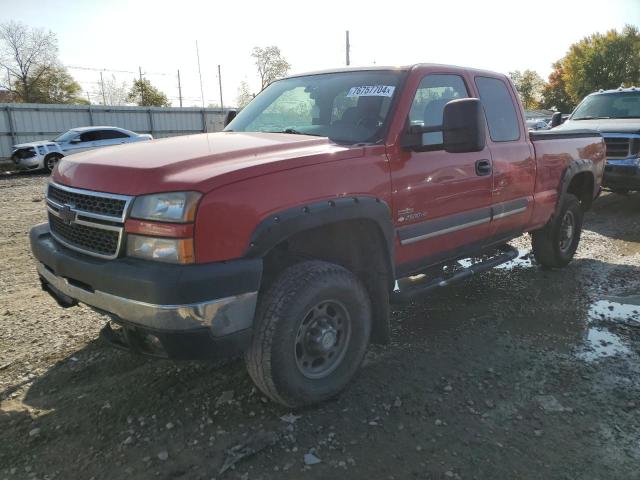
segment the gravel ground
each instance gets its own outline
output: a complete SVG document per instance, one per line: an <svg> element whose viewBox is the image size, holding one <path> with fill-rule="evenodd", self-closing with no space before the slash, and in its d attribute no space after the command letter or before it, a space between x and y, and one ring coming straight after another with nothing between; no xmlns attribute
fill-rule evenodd
<svg viewBox="0 0 640 480"><path fill-rule="evenodd" d="M291 412L266 400L253 386L239 359L217 364L148 360L109 348L97 339L105 319L84 306L63 310L40 289L26 238L30 226L45 220L43 196L47 177L39 175L6 175L0 178L0 323L0 479L212 479L323 479L330 478L369 479L638 479L640 451L640 195L604 195L587 216L583 238L576 260L564 271L542 271L528 258L528 236L514 241L524 255L517 261L393 311L392 344L372 347L359 377L338 399L314 408Z"/></svg>

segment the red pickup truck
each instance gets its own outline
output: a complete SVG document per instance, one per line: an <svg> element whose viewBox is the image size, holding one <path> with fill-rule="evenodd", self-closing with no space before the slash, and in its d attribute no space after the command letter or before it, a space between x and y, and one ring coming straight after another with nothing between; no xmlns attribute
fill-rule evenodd
<svg viewBox="0 0 640 480"><path fill-rule="evenodd" d="M53 173L47 195L48 223L33 227L30 237L42 285L65 307L81 302L112 317L101 334L114 345L144 354L181 360L245 354L249 374L268 397L289 407L310 404L336 395L355 375L370 341L383 342L389 338L389 302L403 301L510 260L517 254L505 242L531 232L533 255L543 267L562 267L571 261L579 241L583 215L600 191L606 149L600 134L586 130L528 133L516 91L507 77L492 72L432 64L396 68L353 68L293 76L272 83L230 122L223 132L171 138L83 153L62 160Z"/></svg>

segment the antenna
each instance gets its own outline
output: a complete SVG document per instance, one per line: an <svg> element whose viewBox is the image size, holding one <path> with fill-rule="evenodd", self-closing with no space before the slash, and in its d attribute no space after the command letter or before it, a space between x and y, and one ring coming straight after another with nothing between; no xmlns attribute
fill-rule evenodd
<svg viewBox="0 0 640 480"><path fill-rule="evenodd" d="M202 108L205 108L204 98L203 89L202 79L200 61L198 43L196 39L196 48L199 76L201 95Z"/></svg>

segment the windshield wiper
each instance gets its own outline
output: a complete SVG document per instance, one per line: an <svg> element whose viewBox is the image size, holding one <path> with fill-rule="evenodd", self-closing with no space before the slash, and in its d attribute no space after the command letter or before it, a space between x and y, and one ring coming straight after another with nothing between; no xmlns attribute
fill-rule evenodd
<svg viewBox="0 0 640 480"><path fill-rule="evenodd" d="M302 132L292 128L286 128L286 129L275 131L267 131L263 133L280 133L291 134L300 135L319 136L324 136L322 135L317 134Z"/></svg>
<svg viewBox="0 0 640 480"><path fill-rule="evenodd" d="M609 119L612 117L606 116L585 116L581 117L571 119L573 120L584 120L603 119Z"/></svg>

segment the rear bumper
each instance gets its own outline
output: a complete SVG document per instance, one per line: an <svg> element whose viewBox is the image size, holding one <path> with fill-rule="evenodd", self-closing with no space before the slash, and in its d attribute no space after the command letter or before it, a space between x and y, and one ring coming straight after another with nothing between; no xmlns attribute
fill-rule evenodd
<svg viewBox="0 0 640 480"><path fill-rule="evenodd" d="M262 269L262 261L253 259L202 265L171 265L126 258L111 260L101 260L78 253L63 247L51 237L48 225L44 224L32 228L30 236L32 250L38 262L37 268L43 287L63 306L71 306L80 302L110 316L113 321L123 327L125 335L102 335L118 346L125 346L140 353L171 358L206 358L226 356L231 352L237 353L247 346L250 339Z"/></svg>

